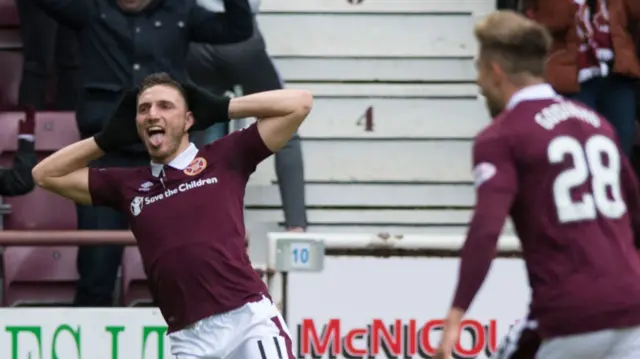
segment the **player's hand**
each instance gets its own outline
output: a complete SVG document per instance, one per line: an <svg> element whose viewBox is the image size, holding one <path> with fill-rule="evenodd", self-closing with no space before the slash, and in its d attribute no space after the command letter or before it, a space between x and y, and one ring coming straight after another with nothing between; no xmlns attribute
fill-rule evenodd
<svg viewBox="0 0 640 359"><path fill-rule="evenodd" d="M450 359L454 348L459 338L460 329L460 325L456 323L449 323L444 326L442 337L441 341L436 352L434 359Z"/></svg>
<svg viewBox="0 0 640 359"><path fill-rule="evenodd" d="M182 84L183 88L186 93L188 105L194 117L194 124L189 131L195 131L204 130L217 123L224 123L230 121L228 110L229 108L230 98L223 96L217 96L197 86L190 84Z"/></svg>
<svg viewBox="0 0 640 359"><path fill-rule="evenodd" d="M141 140L137 132L136 122L137 104L137 97L138 91L134 89L126 92L123 96L117 108L101 132L94 137L97 144L103 152L109 152L127 147L134 144L141 143Z"/></svg>

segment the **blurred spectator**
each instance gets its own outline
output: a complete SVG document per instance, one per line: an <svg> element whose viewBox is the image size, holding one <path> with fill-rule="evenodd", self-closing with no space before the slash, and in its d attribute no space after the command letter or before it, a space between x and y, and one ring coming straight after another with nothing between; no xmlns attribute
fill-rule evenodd
<svg viewBox="0 0 640 359"><path fill-rule="evenodd" d="M33 168L37 162L37 158L35 153L34 122L34 114L31 110L20 121L18 132L18 145L13 160L12 168L0 168L0 196L14 196L23 195L34 189L34 181L31 174Z"/></svg>
<svg viewBox="0 0 640 359"><path fill-rule="evenodd" d="M519 4L520 0L497 0L496 3L496 9L501 10L512 10L517 11L518 9Z"/></svg>
<svg viewBox="0 0 640 359"><path fill-rule="evenodd" d="M635 130L635 83L640 74L640 64L630 30L640 19L640 0L524 0L524 10L527 15L548 27L555 39L547 65L547 78L557 91L569 97L580 101L595 109L606 117L616 129L623 150L629 155L633 145Z"/></svg>
<svg viewBox="0 0 640 359"><path fill-rule="evenodd" d="M79 131L83 138L91 137L101 130L123 95L124 91L138 85L147 75L158 72L167 72L178 81L185 82L187 78L185 64L189 42L230 43L247 40L253 32L251 11L247 0L225 0L226 14L215 14L197 5L193 0L35 0L55 19L80 32L82 39L80 50L82 54L81 87L76 115ZM78 255L78 270L80 277L77 288L75 306L112 306L115 282L123 251L122 246L88 246L80 248ZM78 206L78 229L93 230L120 230L129 228L125 214L103 207ZM118 153L106 155L91 165L103 167L148 165L149 159L146 150L140 146Z"/></svg>
<svg viewBox="0 0 640 359"><path fill-rule="evenodd" d="M23 106L30 106L38 110L43 110L47 99L48 90L52 88L50 80L52 80L52 63L55 62L57 71L55 96L53 100L54 109L68 111L75 108L77 98L79 57L77 33L67 27L59 25L39 8L34 0L21 0L16 2L21 24L20 28L23 45L24 64L19 93L19 104Z"/></svg>
<svg viewBox="0 0 640 359"><path fill-rule="evenodd" d="M280 76L266 50L265 43L254 17L254 32L251 38L241 43L222 45L192 44L187 63L188 73L195 83L214 93L222 95L239 87L244 95L265 91L281 89L283 87ZM307 225L304 183L304 172L300 138L296 133L288 144L275 155L276 172L285 216L285 225L288 231L304 231ZM203 142L209 143L223 136L227 131L224 124L216 124L205 132ZM214 12L223 13L225 10L223 0L197 0L200 5ZM256 15L259 10L260 0L249 0L252 12Z"/></svg>

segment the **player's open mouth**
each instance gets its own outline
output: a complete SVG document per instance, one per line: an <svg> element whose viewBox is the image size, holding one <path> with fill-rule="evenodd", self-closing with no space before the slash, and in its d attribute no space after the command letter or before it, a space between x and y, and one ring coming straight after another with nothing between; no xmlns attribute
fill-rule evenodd
<svg viewBox="0 0 640 359"><path fill-rule="evenodd" d="M149 140L150 144L154 147L158 147L161 146L164 140L165 131L162 127L158 126L154 126L147 128L147 133Z"/></svg>

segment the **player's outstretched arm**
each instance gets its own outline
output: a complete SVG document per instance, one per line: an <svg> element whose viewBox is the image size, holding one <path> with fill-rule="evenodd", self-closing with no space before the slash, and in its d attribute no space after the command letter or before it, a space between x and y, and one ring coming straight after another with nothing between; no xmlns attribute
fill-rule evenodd
<svg viewBox="0 0 640 359"><path fill-rule="evenodd" d="M39 186L47 190L55 193L81 204L91 204L91 197L89 192L88 163L100 157L105 153L98 146L93 137L75 143L64 148L56 152L42 161L33 168L32 173L35 183Z"/></svg>
<svg viewBox="0 0 640 359"><path fill-rule="evenodd" d="M497 252L497 243L506 219L508 215L517 191L517 174L514 159L510 157L512 152L506 140L496 135L491 134L479 135L474 144L473 154L474 172L476 192L476 203L474 213L468 230L467 237L460 254L460 263L458 281L451 308L445 320L445 326L442 339L435 358L449 358L453 348L458 339L460 326L464 315L484 281L489 270L491 263Z"/></svg>
<svg viewBox="0 0 640 359"><path fill-rule="evenodd" d="M230 118L258 117L258 130L263 141L270 151L276 152L288 142L307 116L312 107L313 99L311 92L305 90L287 89L264 92L235 98L230 101L228 110Z"/></svg>

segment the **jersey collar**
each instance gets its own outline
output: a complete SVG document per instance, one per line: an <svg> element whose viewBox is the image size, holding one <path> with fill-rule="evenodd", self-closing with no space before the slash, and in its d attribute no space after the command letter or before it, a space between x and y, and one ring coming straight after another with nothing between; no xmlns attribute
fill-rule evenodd
<svg viewBox="0 0 640 359"><path fill-rule="evenodd" d="M560 96L553 90L552 86L546 83L538 84L525 87L514 93L507 104L506 109L510 110L520 103L526 101L537 100L554 99Z"/></svg>
<svg viewBox="0 0 640 359"><path fill-rule="evenodd" d="M198 151L197 147L193 143L189 143L191 144L182 152L171 161L167 165L179 170L183 170L194 160L197 155ZM159 163L155 163L151 160L151 170L154 177L159 177L163 170L164 165Z"/></svg>

